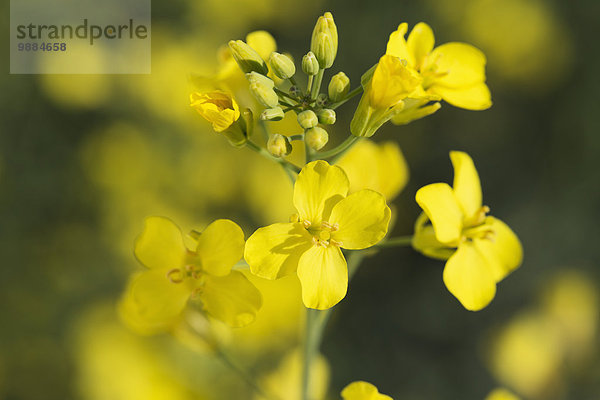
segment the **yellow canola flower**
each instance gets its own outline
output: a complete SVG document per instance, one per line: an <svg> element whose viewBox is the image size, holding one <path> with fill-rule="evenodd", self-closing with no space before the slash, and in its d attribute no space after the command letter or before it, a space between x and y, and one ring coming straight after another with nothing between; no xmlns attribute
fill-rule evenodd
<svg viewBox="0 0 600 400"><path fill-rule="evenodd" d="M192 250L186 248L181 230L169 219L162 217L148 217L146 221L144 230L135 242L135 254L137 259L149 269L134 276L130 283L122 303L126 306L122 308L131 319L138 322L143 321L149 326L168 328L176 324L189 301L200 300L202 309L209 315L233 327L239 327L247 325L253 321L262 301L260 293L240 271L232 271L232 267L241 259L244 247L244 236L240 227L232 221L222 219L214 221L202 233L193 235L196 247Z"/></svg>
<svg viewBox="0 0 600 400"><path fill-rule="evenodd" d="M346 296L348 282L348 273L346 261L342 253L341 248L355 250L371 247L382 239L387 232L391 212L382 195L374 191L366 189L348 195L349 181L341 167L329 165L326 161L317 161L307 164L301 171L294 186L293 203L298 213L293 215L290 223L278 223L258 229L247 241L244 256L253 274L268 279L276 279L296 272L301 282L303 302L307 308L326 309L334 306Z"/></svg>
<svg viewBox="0 0 600 400"><path fill-rule="evenodd" d="M476 311L488 305L495 296L496 284L522 263L522 248L518 238L508 226L498 219L486 215L489 211L488 206L482 206L482 197L480 181L471 157L464 152L452 151L450 156L454 169L454 182L452 187L445 183L434 183L419 189L416 194L416 201L425 212L416 221L413 247L427 256L448 260L443 273L443 279L447 288L462 304L467 310ZM432 225L426 224L429 219Z"/></svg>
<svg viewBox="0 0 600 400"><path fill-rule="evenodd" d="M402 191L408 182L409 174L408 165L398 144L392 141L377 143L363 138L355 145L336 163L345 170L350 182L350 193L363 189L370 189L380 193L390 202Z"/></svg>
<svg viewBox="0 0 600 400"><path fill-rule="evenodd" d="M394 400L389 396L379 393L378 389L373 385L367 382L363 381L355 381L348 385L342 390L341 395L344 400Z"/></svg>
<svg viewBox="0 0 600 400"><path fill-rule="evenodd" d="M232 124L240 118L240 109L234 98L229 94L225 92L217 90L203 93L195 92L190 95L190 106L196 110L202 117L212 124L213 128L216 132L222 132L231 127Z"/></svg>
<svg viewBox="0 0 600 400"><path fill-rule="evenodd" d="M485 399L486 400L520 400L520 398L511 392L503 388L498 388L491 391Z"/></svg>
<svg viewBox="0 0 600 400"><path fill-rule="evenodd" d="M490 92L485 82L485 71L486 57L480 50L469 44L457 42L449 42L434 48L435 41L433 31L426 23L420 22L413 29L406 40L405 37L408 27L407 23L400 24L397 30L391 34L387 45L386 54L405 59L408 66L418 71L422 79L421 88L428 94L440 97L447 102L457 107L472 110L483 110L488 108L492 105Z"/></svg>
<svg viewBox="0 0 600 400"><path fill-rule="evenodd" d="M352 134L359 137L370 137L385 123L404 108L404 100L416 90L421 82L421 78L415 70L407 65L406 61L395 56L386 54L380 58L379 63L365 74L361 81L364 91L350 126Z"/></svg>

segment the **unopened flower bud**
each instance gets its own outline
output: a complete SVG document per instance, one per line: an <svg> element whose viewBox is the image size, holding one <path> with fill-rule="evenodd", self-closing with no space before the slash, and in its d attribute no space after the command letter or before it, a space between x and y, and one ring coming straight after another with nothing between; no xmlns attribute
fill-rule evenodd
<svg viewBox="0 0 600 400"><path fill-rule="evenodd" d="M349 91L350 84L350 80L343 71L333 76L330 82L328 87L328 91L329 97L332 102L338 102L346 96Z"/></svg>
<svg viewBox="0 0 600 400"><path fill-rule="evenodd" d="M279 103L279 99L277 95L274 90L259 84L250 84L250 91L257 100L264 106L268 108L272 108L277 107Z"/></svg>
<svg viewBox="0 0 600 400"><path fill-rule="evenodd" d="M269 59L269 63L274 74L278 77L282 79L287 79L291 77L295 74L296 70L295 66L292 60L287 56L276 52L272 52Z"/></svg>
<svg viewBox="0 0 600 400"><path fill-rule="evenodd" d="M246 78L247 78L250 84L256 84L267 87L267 88L272 89L275 85L273 81L268 77L255 72L251 72L246 74Z"/></svg>
<svg viewBox="0 0 600 400"><path fill-rule="evenodd" d="M323 69L331 67L336 57L338 45L338 39L337 28L330 12L326 12L323 16L319 17L312 34L311 46L311 50L315 55L321 68Z"/></svg>
<svg viewBox="0 0 600 400"><path fill-rule="evenodd" d="M302 68L304 73L309 76L312 76L317 74L319 70L319 63L315 55L312 51L309 51L304 57L303 55L302 64Z"/></svg>
<svg viewBox="0 0 600 400"><path fill-rule="evenodd" d="M322 109L317 112L317 115L319 123L326 125L331 125L335 123L336 121L336 114L334 110L330 109Z"/></svg>
<svg viewBox="0 0 600 400"><path fill-rule="evenodd" d="M244 73L255 72L265 75L268 73L268 68L265 62L255 50L243 41L241 40L233 41L233 40L228 43L232 55L240 68Z"/></svg>
<svg viewBox="0 0 600 400"><path fill-rule="evenodd" d="M298 114L297 119L300 126L304 129L309 129L315 127L318 123L318 118L316 114L311 110L305 110Z"/></svg>
<svg viewBox="0 0 600 400"><path fill-rule="evenodd" d="M270 108L266 109L261 113L260 118L262 120L279 121L284 118L284 113L282 109L283 108L276 106L278 107Z"/></svg>
<svg viewBox="0 0 600 400"><path fill-rule="evenodd" d="M317 126L309 129L305 131L305 139L304 137L305 142L311 149L318 150L322 148L327 144L328 140L328 134L326 130Z"/></svg>
<svg viewBox="0 0 600 400"><path fill-rule="evenodd" d="M292 150L292 146L288 137L280 134L271 134L267 142L267 149L272 156L278 157L282 157L286 156L290 154Z"/></svg>
<svg viewBox="0 0 600 400"><path fill-rule="evenodd" d="M322 107L326 104L328 103L329 99L327 94L322 93L318 95L316 100L316 104L318 107Z"/></svg>

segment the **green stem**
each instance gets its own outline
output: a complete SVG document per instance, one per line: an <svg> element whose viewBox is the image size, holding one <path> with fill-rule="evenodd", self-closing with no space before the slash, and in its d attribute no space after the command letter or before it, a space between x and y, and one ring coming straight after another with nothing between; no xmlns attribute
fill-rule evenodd
<svg viewBox="0 0 600 400"><path fill-rule="evenodd" d="M286 97L291 100L295 102L298 100L291 95L275 87L274 86L274 91L281 97Z"/></svg>
<svg viewBox="0 0 600 400"><path fill-rule="evenodd" d="M288 137L290 141L299 141L304 140L304 134L295 134L297 135L292 135Z"/></svg>
<svg viewBox="0 0 600 400"><path fill-rule="evenodd" d="M318 154L320 159L326 159L340 155L340 156L352 146L353 146L355 142L360 138L351 134L347 139L336 147L328 151L323 152ZM333 164L334 160L331 161ZM339 158L338 156L335 160Z"/></svg>
<svg viewBox="0 0 600 400"><path fill-rule="evenodd" d="M355 96L359 94L363 91L363 87L359 86L351 91L341 100L335 103L333 103L327 107L331 109L335 109L337 108Z"/></svg>
<svg viewBox="0 0 600 400"><path fill-rule="evenodd" d="M381 248L398 247L407 246L411 246L413 237L414 236L411 235L407 236L402 236L388 239L381 242L374 246L374 247Z"/></svg>
<svg viewBox="0 0 600 400"><path fill-rule="evenodd" d="M308 78L307 90L306 93L309 94L311 93L312 89L312 88L314 77L313 75L309 75Z"/></svg>
<svg viewBox="0 0 600 400"><path fill-rule="evenodd" d="M300 172L300 168L293 164L283 159L272 156L269 152L253 143L249 141L246 142L246 146L259 154L264 157L270 160L278 163L288 172L293 172L298 173Z"/></svg>
<svg viewBox="0 0 600 400"><path fill-rule="evenodd" d="M325 69L319 69L319 71L316 76L316 79L311 89L311 99L314 100L316 99L321 87L322 82L324 74Z"/></svg>
<svg viewBox="0 0 600 400"><path fill-rule="evenodd" d="M296 81L294 77L293 76L288 78L290 82L292 85L297 87L298 86Z"/></svg>
<svg viewBox="0 0 600 400"><path fill-rule="evenodd" d="M240 367L232 361L230 357L221 349L219 347L216 352L217 357L227 366L234 372L257 394L262 398L269 400L276 400L266 394L264 390L260 387L253 377L245 370Z"/></svg>

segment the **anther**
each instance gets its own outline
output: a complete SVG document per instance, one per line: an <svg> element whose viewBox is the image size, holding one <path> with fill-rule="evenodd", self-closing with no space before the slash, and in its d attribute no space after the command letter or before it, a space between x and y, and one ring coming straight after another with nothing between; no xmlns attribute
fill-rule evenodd
<svg viewBox="0 0 600 400"><path fill-rule="evenodd" d="M305 220L301 223L303 223L305 229L307 229L312 225L310 221L306 220Z"/></svg>
<svg viewBox="0 0 600 400"><path fill-rule="evenodd" d="M169 270L166 275L167 279L172 283L179 283L183 282L183 278L181 272L181 270L177 268L175 268L170 270ZM179 274L179 277L175 277L174 274Z"/></svg>

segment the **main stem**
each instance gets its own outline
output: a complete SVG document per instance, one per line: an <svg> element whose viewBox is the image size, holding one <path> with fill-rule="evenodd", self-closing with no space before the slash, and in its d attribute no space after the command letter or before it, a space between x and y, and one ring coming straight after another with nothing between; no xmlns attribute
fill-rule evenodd
<svg viewBox="0 0 600 400"><path fill-rule="evenodd" d="M226 365L234 372L257 394L262 398L266 400L277 400L268 396L260 386L256 382L254 378L246 371L233 362L229 356L221 349L217 349L216 354L221 361Z"/></svg>

